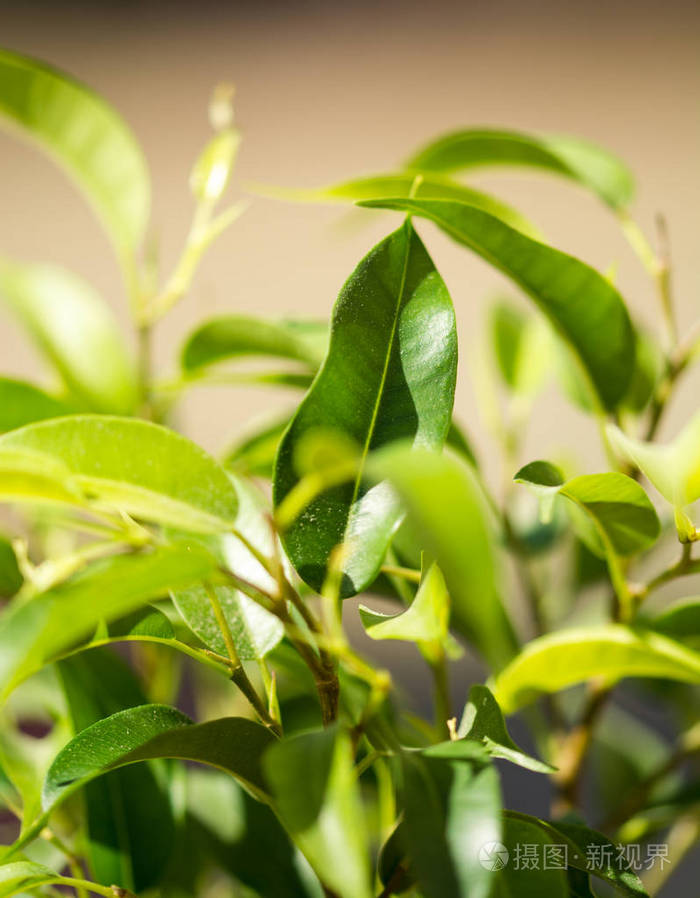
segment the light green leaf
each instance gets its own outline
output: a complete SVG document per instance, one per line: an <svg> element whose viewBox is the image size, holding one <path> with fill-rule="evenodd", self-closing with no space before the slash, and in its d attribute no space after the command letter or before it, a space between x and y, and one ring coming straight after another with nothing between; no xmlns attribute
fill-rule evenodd
<svg viewBox="0 0 700 898"><path fill-rule="evenodd" d="M12 896L31 892L43 886L62 882L63 877L59 874L40 864L29 861L19 861L0 866L0 898L8 898Z"/></svg>
<svg viewBox="0 0 700 898"><path fill-rule="evenodd" d="M695 652L662 635L645 631L636 631L618 623L598 626L567 629L541 637L529 643L517 657L494 678L492 690L497 702L506 714L512 713L533 698L539 692L554 692L593 678L600 678L611 684L625 677L656 677L700 684L700 653Z"/></svg>
<svg viewBox="0 0 700 898"><path fill-rule="evenodd" d="M222 462L226 468L242 476L253 477L257 476L272 479L274 462L282 436L289 424L293 413L289 412L283 416L265 420L262 424L258 425L238 439L227 449Z"/></svg>
<svg viewBox="0 0 700 898"><path fill-rule="evenodd" d="M4 699L18 683L38 670L46 663L70 649L80 640L88 638L102 619L108 621L124 615L153 599L163 596L171 589L184 588L212 575L216 563L214 558L202 548L182 543L160 548L148 554L115 557L90 569L80 577L20 604L11 604L0 616L0 702Z"/></svg>
<svg viewBox="0 0 700 898"><path fill-rule="evenodd" d="M498 775L493 767L481 757L466 759L458 755L451 757L449 752L440 757L407 753L402 756L402 783L401 794L404 813L400 840L408 856L410 869L426 898L487 898L491 893L493 873L479 862L479 852L482 845L501 840L501 805ZM457 743L448 743L446 749L452 750L461 748Z"/></svg>
<svg viewBox="0 0 700 898"><path fill-rule="evenodd" d="M516 396L528 399L535 395L548 377L552 361L552 334L546 323L540 318L526 315L515 306L502 300L493 306L490 313L490 326L491 340L499 372L504 383Z"/></svg>
<svg viewBox="0 0 700 898"><path fill-rule="evenodd" d="M322 361L327 350L328 328L326 322L287 320L273 321L251 315L237 314L218 317L204 323L189 335L182 349L181 364L184 371L189 374L225 360L251 356L266 356L302 362L314 373Z"/></svg>
<svg viewBox="0 0 700 898"><path fill-rule="evenodd" d="M318 203L353 202L374 199L415 196L422 198L454 199L482 208L522 232L536 238L541 236L538 229L517 211L496 197L436 174L416 176L412 173L391 173L358 178L323 188L311 189L261 188L257 191L276 198L298 202L314 202Z"/></svg>
<svg viewBox="0 0 700 898"><path fill-rule="evenodd" d="M70 482L103 505L126 512L137 517L194 532L215 532L231 527L237 511L237 500L234 487L225 472L214 459L189 440L163 427L143 421L105 416L84 415L40 422L0 437L0 468L7 452L31 457L43 455L52 464L62 464L70 473Z"/></svg>
<svg viewBox="0 0 700 898"><path fill-rule="evenodd" d="M71 503L79 506L85 504L85 499L70 471L60 460L52 458L43 453L24 449L16 449L0 445L0 500L10 502L27 500L40 503L49 502Z"/></svg>
<svg viewBox="0 0 700 898"><path fill-rule="evenodd" d="M514 743L509 734L501 711L493 695L486 686L475 685L470 688L469 698L464 710L458 729L460 739L472 740L484 745L490 756L504 759L532 771L543 773L553 773L556 768L525 753Z"/></svg>
<svg viewBox="0 0 700 898"><path fill-rule="evenodd" d="M0 258L0 298L21 322L42 354L55 369L76 402L94 411L127 414L133 412L137 399L135 369L111 311L92 287L75 275L55 266L35 264L21 264Z"/></svg>
<svg viewBox="0 0 700 898"><path fill-rule="evenodd" d="M0 377L0 433L16 429L30 423L49 418L64 416L76 410L69 403L47 393L30 383L8 378Z"/></svg>
<svg viewBox="0 0 700 898"><path fill-rule="evenodd" d="M332 728L289 738L271 747L263 758L264 773L273 795L273 804L284 827L301 850L321 880L341 898L369 898L373 894L370 885L369 850L358 785L353 765L353 753L349 735Z"/></svg>
<svg viewBox="0 0 700 898"><path fill-rule="evenodd" d="M355 480L330 489L311 502L285 533L285 549L300 576L317 591L323 583L330 554L339 543L346 543L348 551L344 560L342 592L345 597L359 592L374 581L402 512L387 483L378 483L369 489L363 477L367 452L398 439L408 439L421 446L439 447L444 443L450 423L456 375L456 335L454 313L448 291L409 221L374 248L359 265L341 291L333 315L329 353L320 372L282 439L275 466L274 503L277 508L301 479L295 469L295 453L301 441L319 428L334 429L363 449Z"/></svg>
<svg viewBox="0 0 700 898"><path fill-rule="evenodd" d="M3 49L0 54L0 115L37 143L67 170L84 192L102 220L122 260L128 264L142 241L149 217L150 191L148 171L140 148L124 121L102 98L68 76L37 61Z"/></svg>
<svg viewBox="0 0 700 898"><path fill-rule="evenodd" d="M444 200L388 199L363 202L363 206L398 210L430 219L454 239L474 251L521 287L549 319L555 329L570 345L577 355L605 409L614 410L625 397L632 376L635 348L633 328L623 300L610 282L592 268L575 258L527 237L480 209L466 204Z"/></svg>
<svg viewBox="0 0 700 898"><path fill-rule="evenodd" d="M430 172L456 172L484 166L523 166L552 172L576 181L591 190L613 209L622 209L631 202L634 192L634 184L631 174L621 161L602 148L573 137L553 135L531 135L511 131L491 129L470 129L449 133L425 146L407 161L406 166L410 170Z"/></svg>
<svg viewBox="0 0 700 898"><path fill-rule="evenodd" d="M660 523L654 508L642 487L630 477L616 472L579 476L564 482L560 472L549 463L538 461L525 466L515 476L514 481L528 486L540 495L561 495L583 511L596 529L592 540L590 529L578 527L577 533L590 549L600 555L606 555L611 552L621 556L630 556L649 548L658 538L660 531ZM579 519L573 518L575 527Z"/></svg>
<svg viewBox="0 0 700 898"><path fill-rule="evenodd" d="M498 670L517 652L517 642L499 597L498 572L499 563L495 537L486 500L472 469L458 458L400 445L389 447L370 456L369 472L378 479L388 478L407 509L409 520L421 547L433 557L443 573L452 602L452 624L470 639L482 655Z"/></svg>

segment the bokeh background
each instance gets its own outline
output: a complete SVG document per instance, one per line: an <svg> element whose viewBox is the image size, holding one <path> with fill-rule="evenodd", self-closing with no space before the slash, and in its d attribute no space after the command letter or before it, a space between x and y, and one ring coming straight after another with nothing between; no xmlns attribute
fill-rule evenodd
<svg viewBox="0 0 700 898"><path fill-rule="evenodd" d="M176 261L193 211L186 178L208 135L207 105L212 86L223 80L236 83L236 118L245 135L230 196L245 194L253 183L311 188L358 175L390 170L419 145L443 131L463 126L496 125L535 131L568 132L603 144L627 160L639 183L634 215L650 235L656 212L665 214L670 232L675 292L682 334L700 314L700 5L691 2L577 3L481 0L411 4L394 2L200 3L0 3L0 43L68 70L109 99L129 122L143 146L151 168L154 199L152 225L165 275ZM174 369L181 339L200 318L231 309L273 315L327 316L341 285L362 255L398 222L395 217L253 197L249 210L208 253L191 294L157 332L156 355L164 374ZM106 238L73 186L37 151L0 132L0 252L16 258L61 263L93 281L129 328L119 273ZM602 270L616 263L620 289L639 319L656 324L653 290L610 213L586 192L552 177L502 172L475 176L472 181L502 196L534 220L559 248L572 252ZM479 416L473 385L472 348L482 332L486 305L493 293L514 293L503 278L423 222L417 224L452 294L459 322L461 363L455 411L470 432L492 479L498 476L492 444ZM293 404L295 398L282 391L217 388L191 392L181 411L181 426L211 450L218 450L254 416ZM595 471L602 459L594 426L551 389L535 408L522 461L575 446L582 470ZM0 371L36 375L40 364L10 320L0 317ZM697 404L697 377L684 380L661 433L668 436ZM392 647L398 668L416 668L414 653ZM524 782L513 803L533 810L531 785ZM422 686L407 676L405 685L420 706Z"/></svg>

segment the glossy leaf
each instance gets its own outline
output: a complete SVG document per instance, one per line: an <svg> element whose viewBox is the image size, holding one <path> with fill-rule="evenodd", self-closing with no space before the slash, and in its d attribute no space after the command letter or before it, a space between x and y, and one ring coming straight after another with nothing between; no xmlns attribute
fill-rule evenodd
<svg viewBox="0 0 700 898"><path fill-rule="evenodd" d="M0 434L40 420L67 415L76 410L70 404L47 393L30 383L8 378L0 377Z"/></svg>
<svg viewBox="0 0 700 898"><path fill-rule="evenodd" d="M0 302L4 302L23 325L41 353L53 367L77 402L92 411L122 414L132 413L137 399L135 369L112 313L92 287L75 275L55 266L34 264L21 264L0 258Z"/></svg>
<svg viewBox="0 0 700 898"><path fill-rule="evenodd" d="M299 847L321 880L341 898L369 898L373 893L370 886L369 856L367 834L353 762L353 754L349 737L341 731L332 728L289 738L273 746L267 751L263 760L264 773L272 794L276 811L286 830Z"/></svg>
<svg viewBox="0 0 700 898"><path fill-rule="evenodd" d="M625 677L657 677L692 683L700 683L700 655L664 636L646 631L636 631L623 625L610 624L597 626L567 629L538 638L528 644L523 650L494 680L492 690L497 701L505 713L512 713L540 692L554 692L591 678L601 678L611 684Z"/></svg>
<svg viewBox="0 0 700 898"><path fill-rule="evenodd" d="M422 198L454 199L483 209L531 237L539 237L539 230L517 211L496 197L437 174L426 174L417 179L414 173L394 173L362 177L318 189L297 189L263 188L259 191L274 197L299 202L353 202L375 199L415 196Z"/></svg>
<svg viewBox="0 0 700 898"><path fill-rule="evenodd" d="M0 616L0 700L6 697L19 682L38 670L47 662L67 651L78 641L88 638L102 620L108 621L126 614L151 600L162 596L172 589L184 588L211 575L216 562L209 553L198 547L180 544L159 548L148 554L114 557L67 583L22 603L10 605Z"/></svg>
<svg viewBox="0 0 700 898"><path fill-rule="evenodd" d="M501 711L493 695L486 686L475 685L470 688L469 697L458 728L458 736L462 739L473 741L483 744L490 756L504 759L532 771L543 773L553 773L555 768L525 753L514 743L509 734Z"/></svg>
<svg viewBox="0 0 700 898"><path fill-rule="evenodd" d="M328 328L325 322L288 320L275 321L249 315L237 314L221 316L207 321L190 334L182 348L181 363L184 372L192 373L222 361L250 356L265 356L290 360L303 363L314 372L321 363L326 353L328 338Z"/></svg>
<svg viewBox="0 0 700 898"><path fill-rule="evenodd" d="M93 878L102 883L117 883L135 893L157 885L162 876L173 846L175 827L172 808L166 792L149 765L142 764L113 771L87 785L84 790L88 857ZM60 661L57 666L74 732L78 733L100 720L124 709L146 704L147 699L130 667L108 649L95 649Z"/></svg>
<svg viewBox="0 0 700 898"><path fill-rule="evenodd" d="M245 718L224 718L194 725L182 712L164 705L143 705L119 712L99 721L79 733L57 756L49 771L44 785L42 803L45 817L72 794L104 773L141 761L168 758L191 761L216 767L229 773L262 798L267 794L261 775L260 756L275 738L265 727Z"/></svg>
<svg viewBox="0 0 700 898"><path fill-rule="evenodd" d="M398 439L409 439L417 445L439 447L444 443L450 424L456 374L456 337L454 313L448 292L417 235L408 222L375 247L360 264L342 289L334 310L328 356L309 393L300 406L282 440L275 465L274 502L277 507L300 480L295 468L295 452L301 441L318 428L334 429L363 449L355 480L328 490L307 507L285 534L285 549L300 576L315 589L321 589L331 551L340 543L347 543L342 590L344 596L355 594L374 581L402 512L386 482L368 488L363 476L367 452Z"/></svg>
<svg viewBox="0 0 700 898"><path fill-rule="evenodd" d="M508 277L528 294L574 351L605 409L614 410L625 397L631 379L635 349L634 333L624 301L610 282L592 268L575 258L519 233L493 216L473 206L446 200L393 199L363 202L367 207L392 209L427 218L435 223L456 241L468 247Z"/></svg>
<svg viewBox="0 0 700 898"><path fill-rule="evenodd" d="M0 437L0 466L5 451L43 455L52 463L62 464L70 471L71 481L102 504L144 519L195 532L214 532L231 527L237 511L236 493L227 475L214 459L189 440L163 427L143 421L104 416L83 415L41 422Z"/></svg>
<svg viewBox="0 0 700 898"><path fill-rule="evenodd" d="M499 563L495 537L486 500L472 469L459 459L405 446L388 447L370 457L370 471L377 479L388 478L407 509L409 521L421 547L433 557L444 575L452 602L452 624L470 639L482 655L498 670L517 652L517 642L499 597L498 570Z"/></svg>
<svg viewBox="0 0 700 898"><path fill-rule="evenodd" d="M660 531L660 523L654 508L642 487L630 477L616 472L579 476L564 482L561 472L546 462L533 462L520 470L515 476L515 481L527 486L546 498L553 495L563 496L584 512L595 529L592 535L589 527L577 528L578 535L590 549L600 555L606 555L609 550L621 556L633 555L650 547L658 538ZM579 518L573 518L575 527Z"/></svg>
<svg viewBox="0 0 700 898"><path fill-rule="evenodd" d="M513 131L490 129L468 129L446 134L421 149L407 161L406 167L412 170L430 172L457 172L487 166L520 166L552 172L578 182L592 191L614 209L625 208L633 198L634 184L631 174L621 161L604 149L574 137L554 135L530 135Z"/></svg>
<svg viewBox="0 0 700 898"><path fill-rule="evenodd" d="M281 621L254 601L231 587L218 586L213 587L228 624L240 660L259 660L269 653L284 637L284 627ZM225 657L228 653L225 641L215 617L207 590L199 585L173 594L173 600L184 620L209 648Z"/></svg>
<svg viewBox="0 0 700 898"><path fill-rule="evenodd" d="M480 863L479 852L484 843L501 841L499 780L495 769L483 760L429 756L407 753L402 756L402 783L401 794L403 816L401 841L409 859L410 869L426 898L443 898L448 895L457 898L487 898L491 893L493 873ZM458 743L448 743L447 749L459 748Z"/></svg>
<svg viewBox="0 0 700 898"><path fill-rule="evenodd" d="M3 49L0 53L0 115L34 141L64 167L82 189L102 220L121 257L134 253L141 242L148 222L150 199L149 177L142 153L133 135L119 115L101 98L68 76L37 61Z"/></svg>

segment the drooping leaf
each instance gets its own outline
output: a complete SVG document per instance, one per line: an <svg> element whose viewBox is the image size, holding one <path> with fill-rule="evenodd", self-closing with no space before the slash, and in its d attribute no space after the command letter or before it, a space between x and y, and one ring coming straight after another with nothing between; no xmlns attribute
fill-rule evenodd
<svg viewBox="0 0 700 898"><path fill-rule="evenodd" d="M6 697L16 685L52 659L72 648L78 641L89 638L99 622L117 618L166 593L171 589L184 588L211 575L216 563L215 559L200 547L182 544L159 548L147 554L114 557L67 583L20 604L10 605L0 616L0 701Z"/></svg>
<svg viewBox="0 0 700 898"><path fill-rule="evenodd" d="M289 738L271 747L263 758L264 774L273 796L273 804L286 830L299 847L321 880L341 898L369 898L371 894L367 833L353 761L353 755L349 737L344 732L331 728L321 732L312 732Z"/></svg>
<svg viewBox="0 0 700 898"><path fill-rule="evenodd" d="M128 414L133 411L137 398L135 370L117 323L110 310L92 287L75 275L53 265L21 264L0 258L0 301L6 304L23 325L42 354L58 374L76 402L91 411Z"/></svg>
<svg viewBox="0 0 700 898"><path fill-rule="evenodd" d="M296 202L337 203L386 198L416 196L424 198L452 199L468 203L485 210L531 237L540 237L540 231L520 213L498 198L437 174L426 174L417 179L415 173L391 173L357 178L327 187L315 189L299 189L263 188L259 190L271 196Z"/></svg>
<svg viewBox="0 0 700 898"><path fill-rule="evenodd" d="M102 883L117 883L133 892L140 892L159 883L173 847L175 828L172 808L166 792L149 765L141 764L113 771L85 786L85 814L87 833L87 853L93 878ZM116 712L147 703L147 699L130 667L108 649L95 649L60 661L57 666L74 732L78 733L100 720Z"/></svg>
<svg viewBox="0 0 700 898"><path fill-rule="evenodd" d="M76 410L70 404L43 391L29 382L0 377L0 433L16 429L39 420L67 415Z"/></svg>
<svg viewBox="0 0 700 898"><path fill-rule="evenodd" d="M493 216L473 206L448 200L389 199L363 202L363 206L398 210L430 219L454 239L474 251L512 280L529 295L575 352L603 407L613 411L626 396L632 374L635 348L634 333L625 304L615 287L595 270L577 259L521 234Z"/></svg>
<svg viewBox="0 0 700 898"><path fill-rule="evenodd" d="M629 556L648 549L658 538L660 531L660 523L655 510L643 488L629 476L615 472L579 476L565 482L560 472L547 462L532 462L516 473L514 480L529 487L546 499L550 496L559 495L564 497L585 513L589 522L595 527L592 535L590 527L577 528L577 533L590 549L600 555L606 555L609 550L621 556ZM580 519L576 517L572 520L575 526Z"/></svg>
<svg viewBox="0 0 700 898"><path fill-rule="evenodd" d="M399 445L388 447L370 458L370 472L378 479L388 478L406 508L415 538L437 563L444 575L452 602L452 624L470 639L482 655L498 670L517 652L517 642L499 597L497 548L496 541L485 498L472 469L457 458Z"/></svg>
<svg viewBox="0 0 700 898"><path fill-rule="evenodd" d="M401 842L408 856L410 868L426 898L442 898L447 895L457 898L487 898L491 893L493 873L480 862L479 851L484 844L500 841L501 833L499 781L495 770L483 756L470 759L449 756L460 745L448 742L444 755L438 757L424 754L406 753L402 756L402 778L401 799L403 814Z"/></svg>
<svg viewBox="0 0 700 898"><path fill-rule="evenodd" d="M458 736L462 739L478 742L483 745L492 757L502 758L532 771L543 773L552 773L556 768L525 753L514 743L509 734L501 711L492 693L486 686L475 685L470 688L469 697L458 728Z"/></svg>
<svg viewBox="0 0 700 898"><path fill-rule="evenodd" d="M104 416L82 415L40 422L0 437L0 466L6 452L35 454L46 457L49 462L62 464L70 472L71 482L102 503L138 517L194 532L207 532L230 528L237 511L236 493L230 480L218 463L199 447L173 431L145 421Z"/></svg>
<svg viewBox="0 0 700 898"><path fill-rule="evenodd" d="M622 209L633 199L634 184L631 174L621 161L604 149L574 137L554 135L533 135L498 129L468 129L446 134L421 149L407 161L406 166L409 170L431 172L457 172L485 166L522 166L552 172L576 181L591 190L613 209Z"/></svg>
<svg viewBox="0 0 700 898"><path fill-rule="evenodd" d="M398 439L409 439L418 445L438 447L444 443L450 423L456 374L456 338L454 312L447 290L417 235L408 222L374 248L359 265L342 290L334 310L328 356L309 393L300 406L282 440L276 462L274 488L274 502L277 507L300 480L295 468L295 449L308 434L320 428L334 429L363 448L355 480L329 489L309 504L285 534L285 548L299 575L315 589L321 588L331 550L344 541L348 547L343 570L342 592L346 597L364 589L376 576L401 513L396 500L385 482L368 488L363 476L367 452Z"/></svg>
<svg viewBox="0 0 700 898"><path fill-rule="evenodd" d="M508 714L525 704L539 692L553 692L592 678L602 678L611 684L625 677L657 677L692 683L700 683L700 653L695 652L664 636L648 631L636 631L623 625L609 624L597 626L567 629L535 639L494 679L492 690L500 707Z"/></svg>
<svg viewBox="0 0 700 898"><path fill-rule="evenodd" d="M197 327L188 337L182 349L181 364L185 373L192 373L225 360L241 358L248 356L265 356L301 362L314 372L322 362L327 349L328 327L325 322L317 321L285 320L275 321L249 315L237 314L215 318Z"/></svg>
<svg viewBox="0 0 700 898"><path fill-rule="evenodd" d="M133 135L119 115L100 97L68 76L37 61L3 49L0 53L0 115L37 143L68 171L82 189L102 220L120 256L132 256L141 243L148 221L150 202L149 177L142 153Z"/></svg>

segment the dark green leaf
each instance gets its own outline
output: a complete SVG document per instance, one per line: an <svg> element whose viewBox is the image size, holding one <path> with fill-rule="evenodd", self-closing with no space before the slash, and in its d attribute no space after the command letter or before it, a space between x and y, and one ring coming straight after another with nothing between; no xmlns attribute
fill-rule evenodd
<svg viewBox="0 0 700 898"><path fill-rule="evenodd" d="M453 172L485 166L523 166L552 172L567 177L589 188L615 210L630 205L634 191L634 183L630 173L620 160L601 148L573 137L553 135L530 135L511 131L491 129L471 129L449 133L428 144L406 162L406 167L413 170L431 172Z"/></svg>
<svg viewBox="0 0 700 898"><path fill-rule="evenodd" d="M532 771L543 773L553 773L555 768L525 753L514 743L509 734L501 711L494 697L487 687L480 685L475 685L470 688L469 698L461 719L458 731L459 738L475 741L484 745L491 757L502 758Z"/></svg>
<svg viewBox="0 0 700 898"><path fill-rule="evenodd" d="M698 647L700 639L700 600L696 598L688 598L677 601L649 621L649 626L655 631Z"/></svg>
<svg viewBox="0 0 700 898"><path fill-rule="evenodd" d="M557 854L564 839L539 826L540 820L507 812L503 821L503 837L500 842L483 845L480 856L485 864L491 867L494 887L491 898L562 898L570 898L565 860L563 869L553 867L552 855ZM544 868L545 851L550 855L549 868ZM528 861L526 851L534 853L535 860Z"/></svg>
<svg viewBox="0 0 700 898"><path fill-rule="evenodd" d="M70 413L75 410L70 404L47 393L32 384L27 382L0 377L0 433L16 429L30 423L48 418L59 417Z"/></svg>
<svg viewBox="0 0 700 898"><path fill-rule="evenodd" d="M8 598L15 594L20 588L23 582L23 578L18 566L17 559L13 548L11 542L0 534L0 599L4 598Z"/></svg>
<svg viewBox="0 0 700 898"><path fill-rule="evenodd" d="M285 534L286 550L300 576L316 590L322 586L330 553L340 543L347 542L349 551L344 563L343 593L346 597L364 589L376 576L401 513L396 500L385 482L368 488L364 480L364 463L368 452L396 439L409 439L420 445L438 447L444 443L450 424L456 374L456 338L454 312L446 288L409 222L373 249L345 284L334 309L329 353L320 372L282 439L275 468L274 499L278 506L300 480L295 468L295 450L308 434L320 428L335 429L362 448L362 458L354 481L332 488L310 504Z"/></svg>
<svg viewBox="0 0 700 898"><path fill-rule="evenodd" d="M142 153L132 134L122 119L106 102L70 77L35 60L4 50L0 54L0 113L64 166L83 190L103 221L121 257L135 252L142 240L148 221L150 202L150 190L148 174Z"/></svg>
<svg viewBox="0 0 700 898"><path fill-rule="evenodd" d="M443 200L391 199L361 203L372 208L389 208L425 217L433 221L455 240L471 249L510 278L528 294L576 353L605 409L614 410L625 397L631 378L635 353L634 334L625 304L612 284L592 268L575 258L529 238L484 211L469 205Z"/></svg>

